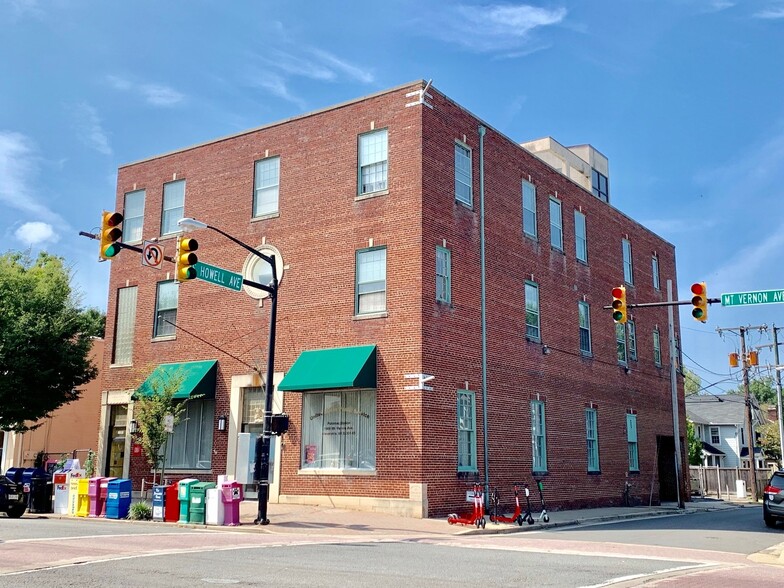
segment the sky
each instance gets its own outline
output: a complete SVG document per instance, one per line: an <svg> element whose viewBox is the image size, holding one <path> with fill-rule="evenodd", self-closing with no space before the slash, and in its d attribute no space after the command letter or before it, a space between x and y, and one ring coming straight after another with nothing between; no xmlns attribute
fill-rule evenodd
<svg viewBox="0 0 784 588"><path fill-rule="evenodd" d="M109 263L97 263L97 243L77 235L97 228L101 210L114 208L118 166L246 130L424 78L500 132L520 143L549 135L566 146L590 143L610 159L610 203L676 246L678 299L689 299L691 283L706 280L711 299L723 293L784 289L784 230L784 0L677 0L510 2L439 2L432 0L341 1L193 0L0 0L0 252L46 250L66 258L83 306L106 310ZM749 330L748 347L770 344L773 324L784 327L784 304L725 307L713 304L705 325L690 318L690 306L680 307L684 365L698 375L708 392L719 393L738 386L739 371L728 367L728 354L739 349L738 335L715 329L766 324L768 331ZM760 364L774 363L770 348L761 351Z"/></svg>

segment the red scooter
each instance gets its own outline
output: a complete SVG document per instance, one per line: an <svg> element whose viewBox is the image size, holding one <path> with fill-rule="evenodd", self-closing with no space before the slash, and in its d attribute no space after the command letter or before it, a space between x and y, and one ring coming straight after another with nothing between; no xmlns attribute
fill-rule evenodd
<svg viewBox="0 0 784 588"><path fill-rule="evenodd" d="M493 514L491 514L490 519L492 522L517 523L520 527L525 520L530 526L534 521L530 511L530 505L527 511L523 515L519 499L518 485L514 484L515 510L511 517L498 514L497 510L500 499L497 488L495 488L491 496L491 502L493 505ZM525 489L527 500L529 495L527 484Z"/></svg>
<svg viewBox="0 0 784 588"><path fill-rule="evenodd" d="M473 484L473 511L469 516L462 517L457 514L452 514L448 515L448 523L453 524L474 525L478 528L484 529L486 525L486 521L484 517L484 508L482 492L482 485L478 482Z"/></svg>

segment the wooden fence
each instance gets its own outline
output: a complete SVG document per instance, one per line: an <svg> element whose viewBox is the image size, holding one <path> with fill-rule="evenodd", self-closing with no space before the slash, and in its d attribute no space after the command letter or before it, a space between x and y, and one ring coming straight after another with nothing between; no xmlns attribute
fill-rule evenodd
<svg viewBox="0 0 784 588"><path fill-rule="evenodd" d="M704 497L715 497L721 499L728 499L737 496L737 480L745 481L747 496L751 497L751 470L747 468L728 468L701 466L689 466L692 494ZM757 493L760 498L764 488L770 476L770 472L765 469L757 469Z"/></svg>

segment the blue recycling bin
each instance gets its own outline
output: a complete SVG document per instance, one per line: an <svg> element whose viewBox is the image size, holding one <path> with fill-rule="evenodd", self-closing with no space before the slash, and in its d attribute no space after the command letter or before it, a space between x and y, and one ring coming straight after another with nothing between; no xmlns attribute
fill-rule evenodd
<svg viewBox="0 0 784 588"><path fill-rule="evenodd" d="M157 485L153 487L153 499L152 501L153 513L152 517L154 521L165 521L166 496L169 485Z"/></svg>
<svg viewBox="0 0 784 588"><path fill-rule="evenodd" d="M47 513L51 512L51 506L53 485L46 471L40 468L28 468L23 471L22 476L23 492L28 495L28 510L32 513Z"/></svg>
<svg viewBox="0 0 784 588"><path fill-rule="evenodd" d="M130 509L132 485L130 479L115 479L108 482L106 505L106 518L115 519L126 518Z"/></svg>

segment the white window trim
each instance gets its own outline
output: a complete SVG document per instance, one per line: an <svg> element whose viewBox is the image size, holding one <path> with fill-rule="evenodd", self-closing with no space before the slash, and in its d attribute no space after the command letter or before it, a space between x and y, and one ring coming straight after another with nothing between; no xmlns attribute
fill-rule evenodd
<svg viewBox="0 0 784 588"><path fill-rule="evenodd" d="M631 243L628 239L624 238L622 242L623 270L625 284L634 285L633 267L632 248Z"/></svg>
<svg viewBox="0 0 784 588"><path fill-rule="evenodd" d="M472 148L459 141L455 141L454 153L455 155L455 200L467 206L471 207L473 202L473 192L472 188L473 184L472 167L473 163L472 156ZM468 163L468 178L461 177L457 163L459 153L461 157L467 157ZM458 184L468 187L468 200L461 198L458 192Z"/></svg>
<svg viewBox="0 0 784 588"><path fill-rule="evenodd" d="M535 341L541 341L541 315L540 292L538 283L530 281L526 281L524 285L524 305L525 317L526 331L525 335L527 339ZM534 325L529 325L528 320L528 286L531 286L536 292L536 307L535 311L531 311L536 315L536 323L535 327L537 331L537 335L529 335L528 330L528 326L534 327Z"/></svg>
<svg viewBox="0 0 784 588"><path fill-rule="evenodd" d="M537 201L536 187L533 183L523 180L522 185L523 223L523 233L528 236L534 239L538 239L538 220L536 207ZM533 208L527 208L525 201L525 186L530 186L532 193L533 202L532 203ZM525 218L525 214L526 210L532 213L533 219L533 230L528 230L530 227L526 227Z"/></svg>
<svg viewBox="0 0 784 588"><path fill-rule="evenodd" d="M458 461L457 472L478 472L477 448L476 439L477 439L476 412L476 396L474 392L469 390L457 390L457 420L458 442ZM471 463L461 465L459 462L460 454L459 456L460 446L459 437L461 433L468 433L470 448L468 457ZM461 397L465 397L469 399L471 412L470 421L471 428L461 428L460 423Z"/></svg>
<svg viewBox="0 0 784 588"><path fill-rule="evenodd" d="M587 254L587 222L586 215L579 210L575 210L575 254L577 260L587 264L588 263ZM583 252L580 251L580 246L581 242L583 246ZM581 227L581 231L577 229ZM580 256L582 252L583 257Z"/></svg>
<svg viewBox="0 0 784 588"><path fill-rule="evenodd" d="M550 223L550 243L552 247L562 252L564 251L564 242L563 219L562 203L555 197L549 197ZM554 223L553 212L553 204L557 205L557 224ZM558 229L558 244L553 242L555 234L554 228Z"/></svg>
<svg viewBox="0 0 784 588"><path fill-rule="evenodd" d="M532 471L544 473L548 471L547 464L546 421L545 402L541 400L533 400L530 402L531 416L532 453ZM541 440L541 460L537 460L537 440Z"/></svg>
<svg viewBox="0 0 784 588"><path fill-rule="evenodd" d="M442 246L436 246L436 301L451 305L451 250ZM442 275L438 273L438 261L439 253L443 253L444 256L445 272L442 277ZM442 296L439 295L438 285L440 277L444 280L444 291Z"/></svg>
<svg viewBox="0 0 784 588"><path fill-rule="evenodd" d="M590 408L585 410L587 465L587 471L593 473L601 471L599 457L598 434L598 411L594 408ZM591 456L595 456L595 466L592 467L591 461ZM593 437L590 436L591 429L588 424L591 424L593 429ZM593 440L593 450L592 452L590 443Z"/></svg>

